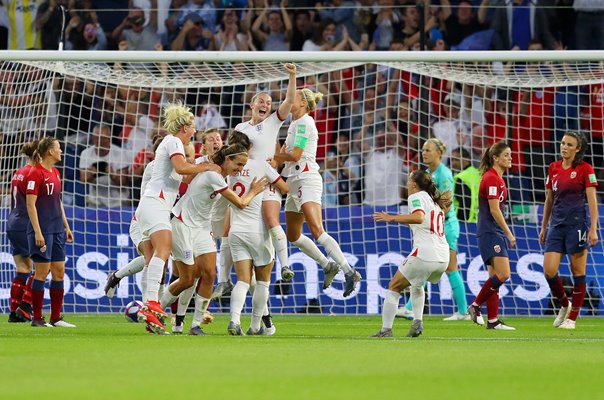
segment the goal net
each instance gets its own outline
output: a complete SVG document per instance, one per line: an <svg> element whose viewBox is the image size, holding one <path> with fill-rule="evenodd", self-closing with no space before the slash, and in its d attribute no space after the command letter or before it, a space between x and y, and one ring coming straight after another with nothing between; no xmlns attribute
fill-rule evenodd
<svg viewBox="0 0 604 400"><path fill-rule="evenodd" d="M10 183L13 172L27 161L18 153L23 143L47 135L59 137L64 153L60 166L63 182L63 201L76 241L67 247L65 312L115 312L140 295L140 276L124 278L112 301L104 297L103 289L108 273L121 267L137 255L127 231L140 194L139 186L144 167L152 158L152 138L165 134L160 121L161 108L168 102L180 99L194 110L197 131L216 127L225 135L240 122L250 118L249 102L254 94L264 90L272 95L274 110L284 97L288 78L282 63L295 61L298 71L298 85L326 94L314 115L320 134L317 156L324 181L323 212L325 229L339 242L349 261L364 277L357 290L345 300L342 295L343 276L336 277L333 286L323 291L321 267L290 244L290 263L296 274L292 283L282 283L275 271L270 300L272 313L379 314L389 279L411 249L411 233L407 226L373 222L373 211L406 212L406 177L415 168L426 168L421 156L423 142L435 136L447 146L442 160L456 174L478 165L482 150L497 140L509 141L515 163L507 178L510 198L506 216L518 241L510 256L512 277L500 290L503 314L541 315L552 313L553 303L543 273L543 248L538 241L548 164L559 157L559 142L566 130L582 131L591 143L585 158L595 166L600 183L599 196L602 201L604 108L604 52L452 52L298 53L62 52L2 52L0 64L0 176L2 180L2 224L6 222L10 201ZM469 302L474 298L488 275L477 248L475 214L469 192L455 194L461 226L457 257ZM602 244L589 250L587 273L588 291L584 313L601 314L604 282ZM439 285L428 285L428 306L430 314L449 314L456 311L448 278L444 275ZM0 272L0 310L7 313L14 266L3 224ZM211 303L212 312L228 311L228 301ZM570 269L566 258L561 267L561 275L570 279ZM284 141L289 119L284 124L279 138Z"/></svg>

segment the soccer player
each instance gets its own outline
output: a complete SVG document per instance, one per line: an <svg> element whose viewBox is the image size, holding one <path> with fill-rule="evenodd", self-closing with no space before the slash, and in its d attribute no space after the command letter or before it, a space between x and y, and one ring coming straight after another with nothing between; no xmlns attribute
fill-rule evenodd
<svg viewBox="0 0 604 400"><path fill-rule="evenodd" d="M586 267L588 247L597 245L598 239L597 231L598 217L598 210L596 196L597 181L593 167L582 159L588 144L583 135L573 132L566 132L562 139L561 146L562 159L550 164L546 184L547 189L541 230L539 236L540 243L545 243L544 273L552 293L560 302L561 306L553 325L562 329L575 329L576 320L580 313L586 291ZM569 254L571 270L573 275L574 285L571 302L566 295L558 271L563 254ZM589 224L585 207L586 199L589 206L591 220Z"/></svg>
<svg viewBox="0 0 604 400"><path fill-rule="evenodd" d="M161 334L165 332L165 327L159 318L167 315L158 302L158 293L164 270L164 265L170 255L172 244L172 229L170 219L171 210L178 194L180 184L182 180L182 175L191 175L210 170L219 171L220 167L209 163L197 164L190 164L185 159L184 145L188 144L196 131L194 124L194 117L189 108L179 103L167 105L164 111L164 126L168 133L156 151L153 170L149 181L142 196L135 214L143 235L148 235L154 250L153 256L148 264L146 294L147 300L141 313L147 324L153 332Z"/></svg>
<svg viewBox="0 0 604 400"><path fill-rule="evenodd" d="M288 86L285 98L275 113L271 113L272 98L267 92L257 93L252 99L250 106L252 113L251 120L238 124L234 129L244 133L249 137L252 144L250 158L263 161L274 158L275 152L279 150L278 141L279 131L285 119L290 112L296 92L296 68L294 64L286 63L284 67L289 76ZM265 189L262 206L264 220L269 230L281 267L281 276L284 281L293 280L294 272L289 266L286 235L280 223L280 213L282 198L282 194L278 192L274 186L270 185Z"/></svg>
<svg viewBox="0 0 604 400"><path fill-rule="evenodd" d="M194 286L196 279L201 279L195 301L195 313L192 326L189 334L199 336L206 335L201 328L202 318L209 304L216 272L216 245L212 233L210 214L213 205L219 194L238 208L244 209L256 195L264 191L266 180L253 180L248 192L241 197L227 186L225 177L240 174L248 160L247 149L240 145L225 146L213 155L212 161L221 167L221 174L211 171L197 175L191 182L187 191L175 206L172 211L175 216L172 220L174 238L172 251L174 263L178 265L179 278L171 284L160 301L162 308L171 303L185 290ZM176 315L176 325L181 328L172 331L181 333L185 315Z"/></svg>
<svg viewBox="0 0 604 400"><path fill-rule="evenodd" d="M516 239L507 224L503 214L507 198L507 188L502 176L512 165L511 147L504 142L496 142L485 150L482 156L480 169L482 173L479 191L479 211L477 225L477 235L479 250L483 260L488 269L489 278L484 284L475 300L467 309L472 321L479 325L484 325L484 320L481 313L481 305L486 302L488 317L487 329L506 330L514 330L516 329L503 323L498 317L499 298L498 293L499 288L510 276L510 265L507 250L516 246Z"/></svg>
<svg viewBox="0 0 604 400"><path fill-rule="evenodd" d="M450 254L449 247L445 237L445 214L451 205L452 199L450 191L441 195L429 173L421 170L416 170L409 175L407 183L408 193L409 215L390 215L385 211L373 213L373 218L377 221L405 223L410 226L413 236L413 250L398 269L389 284L382 310L382 329L372 337L392 337L392 329L401 293L406 288L411 286L411 298L414 320L406 337L417 337L423 333L423 314L425 298L424 285L428 282L437 283L448 266Z"/></svg>
<svg viewBox="0 0 604 400"><path fill-rule="evenodd" d="M454 300L457 306L457 311L443 320L447 321L470 320L467 310L468 307L466 298L465 287L461 275L458 270L457 257L457 244L460 232L459 223L453 203L446 215L444 229L446 239L449 245L450 253L449 264L446 271L452 290ZM446 150L446 147L442 141L436 138L430 138L424 144L422 150L422 155L423 161L428 167L428 171L432 176L437 188L441 193L450 192L453 194L454 185L451 170L442 163L442 157ZM397 314L409 318L413 318L413 313L411 312L412 304L410 299L405 306L400 308Z"/></svg>
<svg viewBox="0 0 604 400"><path fill-rule="evenodd" d="M243 335L240 318L247 294L254 273L256 280L256 285L252 298L252 313L251 326L246 334L253 335L261 335L265 333L261 323L267 307L271 272L274 265L274 248L267 225L263 221L262 205L264 198L263 194L254 197L246 209L230 207L230 214L229 243L237 277L237 282L232 290L230 305L231 311L229 324L227 329L230 335ZM267 161L250 158L241 172L236 176L229 178L229 187L241 197L253 191L255 181L266 179L281 193L289 192L289 187Z"/></svg>
<svg viewBox="0 0 604 400"><path fill-rule="evenodd" d="M66 218L61 197L62 187L59 172L53 165L61 161L62 152L58 139L51 137L44 137L39 143L33 158L38 158L39 162L31 168L27 177L26 196L26 202L27 212L31 223L28 227L27 235L30 255L35 267L34 279L32 285L32 301L33 317L31 325L35 327L57 327L72 328L76 326L66 322L61 314L64 295L65 251L65 242L73 243L73 235ZM49 272L52 276L50 287L51 310L50 324L46 323L42 313L44 298L44 285Z"/></svg>
<svg viewBox="0 0 604 400"><path fill-rule="evenodd" d="M282 175L286 177L291 190L286 199L286 217L287 239L304 253L322 266L325 274L323 289L329 287L340 268L345 272L345 282L343 296L348 297L356 287L362 276L349 265L338 244L323 228L321 204L323 186L323 182L316 159L318 140L318 131L314 120L308 113L314 111L324 94L313 92L307 88L296 91L295 98L291 108L293 119L289 127L285 144L279 153L275 154L275 160L279 163L285 163ZM323 255L314 242L302 234L302 226L305 221L309 227L314 239L325 248L327 254L333 258L335 262L331 262Z"/></svg>
<svg viewBox="0 0 604 400"><path fill-rule="evenodd" d="M30 169L36 165L37 160L34 154L38 145L38 141L33 141L22 145L21 154L25 154L28 158L28 163L16 171L11 180L11 210L7 222L6 232L11 245L13 258L16 268L16 273L11 284L10 297L10 313L8 322L16 323L31 321L31 302L23 301L26 291L31 295L31 281L30 276L32 269L32 261L30 257L27 235L27 228L29 220L26 204L26 191L27 179Z"/></svg>

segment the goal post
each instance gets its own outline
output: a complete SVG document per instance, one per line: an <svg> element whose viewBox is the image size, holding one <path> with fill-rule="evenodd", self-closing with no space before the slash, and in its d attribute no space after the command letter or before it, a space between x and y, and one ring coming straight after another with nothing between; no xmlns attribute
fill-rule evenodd
<svg viewBox="0 0 604 400"><path fill-rule="evenodd" d="M340 244L349 261L364 276L360 287L347 299L342 298L342 277L337 277L332 288L321 290L322 268L290 244L290 262L296 274L293 283L272 284L270 302L273 313L312 312L358 314L379 314L388 280L412 248L409 227L373 222L373 211L406 212L406 176L415 168L426 168L421 155L422 144L430 137L438 137L447 147L442 160L456 175L469 166L478 167L481 150L499 139L510 142L515 165L506 177L511 200L506 215L519 244L510 253L512 277L500 290L503 314L542 315L552 312L551 296L543 274L543 248L538 242L548 164L559 156L559 141L566 130L582 131L591 143L586 155L603 183L604 81L604 51L438 52L244 52L0 51L0 174L2 189L2 247L0 251L0 309L7 313L14 266L4 228L10 202L10 180L14 171L26 162L19 152L22 143L48 134L60 138L64 154L60 168L63 181L63 199L76 241L67 248L65 312L114 312L140 296L140 276L123 280L112 302L102 295L107 274L137 256L128 235L129 224L138 200L142 170L152 157L149 148L153 138L163 134L159 112L167 102L180 99L194 110L197 130L216 128L225 134L248 117L249 101L260 90L272 94L273 108L284 99L288 75L282 64L293 61L297 66L299 87L307 87L325 95L314 116L320 135L317 155L324 181L323 213L325 228ZM470 302L488 275L477 248L470 196L457 198L461 227L457 258ZM588 293L584 312L603 313L604 276L602 244L589 250L587 271ZM431 314L449 314L456 310L446 275L438 285L428 285L429 309ZM212 311L228 311L228 304L211 303ZM570 277L568 260L562 261L561 276ZM279 139L283 140L290 120L286 120ZM600 227L604 221L604 210L600 206ZM93 146L105 148L100 156ZM599 199L604 199L600 182Z"/></svg>

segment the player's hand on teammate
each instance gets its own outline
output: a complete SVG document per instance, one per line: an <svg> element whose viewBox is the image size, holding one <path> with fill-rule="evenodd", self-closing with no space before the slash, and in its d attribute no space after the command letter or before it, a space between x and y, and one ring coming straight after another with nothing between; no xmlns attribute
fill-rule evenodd
<svg viewBox="0 0 604 400"><path fill-rule="evenodd" d="M587 240L587 241L591 247L595 246L598 242L598 238L597 229L594 228L596 227L593 227L589 230Z"/></svg>
<svg viewBox="0 0 604 400"><path fill-rule="evenodd" d="M516 245L516 239L514 235L510 233L510 234L507 235L507 240L508 238L510 248L514 248Z"/></svg>
<svg viewBox="0 0 604 400"><path fill-rule="evenodd" d="M197 164L201 167L201 172L212 171L219 173L223 172L222 171L221 167L217 165L212 163L207 162L205 163Z"/></svg>
<svg viewBox="0 0 604 400"><path fill-rule="evenodd" d="M253 180L250 187L251 191L257 194L262 192L265 188L268 183L268 180L264 177L258 180L255 177Z"/></svg>
<svg viewBox="0 0 604 400"><path fill-rule="evenodd" d="M294 63L287 63L283 65L285 66L284 67L288 73L288 74L292 75L296 75L297 69Z"/></svg>
<svg viewBox="0 0 604 400"><path fill-rule="evenodd" d="M390 222L392 221L393 216L389 215L387 212L383 211L379 212L374 212L373 217L375 221Z"/></svg>

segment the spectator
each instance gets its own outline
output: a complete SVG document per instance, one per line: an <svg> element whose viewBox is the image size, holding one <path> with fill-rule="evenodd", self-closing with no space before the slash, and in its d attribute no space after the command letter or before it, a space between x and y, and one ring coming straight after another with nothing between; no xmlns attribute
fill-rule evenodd
<svg viewBox="0 0 604 400"><path fill-rule="evenodd" d="M79 165L80 173L80 180L88 185L88 194L86 200L87 205L92 206L119 207L129 198L129 177L127 173L130 162L124 158L121 149L111 143L111 132L108 126L96 125L92 137L92 145L81 152Z"/></svg>
<svg viewBox="0 0 604 400"><path fill-rule="evenodd" d="M311 39L313 35L313 26L311 18L311 13L307 10L297 10L294 14L294 23L292 37L290 44L290 51L298 51L302 50L305 41Z"/></svg>
<svg viewBox="0 0 604 400"><path fill-rule="evenodd" d="M349 0L330 0L324 5L320 2L317 3L316 8L321 20L330 19L339 26L345 27L351 39L357 43L361 41L361 32L357 30L354 21L355 6L353 2Z"/></svg>
<svg viewBox="0 0 604 400"><path fill-rule="evenodd" d="M313 35L312 39L305 40L302 50L305 51L341 51L347 49L349 37L346 29L342 26L342 37L340 41L336 41L336 32L337 28L335 22L330 19L323 19Z"/></svg>
<svg viewBox="0 0 604 400"><path fill-rule="evenodd" d="M63 28L63 13L60 7L61 5L67 10L74 10L75 0L69 0L69 5L67 0L49 0L41 4L38 10L34 24L37 31L40 32L41 40L41 50L57 50Z"/></svg>
<svg viewBox="0 0 604 400"><path fill-rule="evenodd" d="M215 50L215 42L214 35L210 30L205 28L203 24L203 19L196 13L190 13L185 19L185 21L177 36L171 44L171 49L176 51L181 50L193 51L208 50Z"/></svg>
<svg viewBox="0 0 604 400"><path fill-rule="evenodd" d="M376 19L374 0L361 0L356 3L355 8L353 19L354 30L362 35L366 34L368 39L373 38L373 34L376 28Z"/></svg>
<svg viewBox="0 0 604 400"><path fill-rule="evenodd" d="M122 143L122 148L125 152L125 156L127 160L133 160L141 150L152 147L152 136L155 130L155 124L147 114L147 106L136 101L129 101L126 106L126 110L123 129L120 135Z"/></svg>
<svg viewBox="0 0 604 400"><path fill-rule="evenodd" d="M65 44L65 50L106 50L107 40L104 32L99 24L88 23L84 27L83 31L72 31L70 36Z"/></svg>
<svg viewBox="0 0 604 400"><path fill-rule="evenodd" d="M465 38L476 32L486 29L487 27L479 22L478 18L473 9L473 4L471 0L460 0L457 9L457 13L453 14L449 0L441 0L442 16L446 28L445 35L446 41L450 47L457 45Z"/></svg>
<svg viewBox="0 0 604 400"><path fill-rule="evenodd" d="M268 1L265 0L265 8L263 8L259 17L255 20L251 29L252 34L261 46L262 50L279 51L288 51L292 35L292 23L286 9L287 0L282 0L279 10L275 9L268 9ZM267 32L261 28L264 24L268 27Z"/></svg>
<svg viewBox="0 0 604 400"><path fill-rule="evenodd" d="M165 34L162 34L160 29L161 19L159 19L159 11L158 14L158 34L163 45L167 45L173 42L176 37L179 33L183 25L178 25L178 17L180 16L181 8L188 2L185 0L172 0L169 6L168 15L164 21L164 25L166 29ZM185 15L183 21L186 21L186 17L189 15Z"/></svg>
<svg viewBox="0 0 604 400"><path fill-rule="evenodd" d="M328 154L325 159L325 166L322 174L323 176L323 193L321 201L323 207L334 207L338 205L338 170L337 157L333 154Z"/></svg>
<svg viewBox="0 0 604 400"><path fill-rule="evenodd" d="M393 0L378 0L379 10L375 19L375 28L372 36L372 40L368 50L377 50L382 51L389 50L394 37L395 30L399 28L401 21L401 17L398 11L394 9L393 4L394 4Z"/></svg>
<svg viewBox="0 0 604 400"><path fill-rule="evenodd" d="M471 155L469 151L462 147L454 149L451 153L451 168L454 174L453 178L455 183L454 198L454 202L457 212L457 216L460 221L473 222L477 222L478 210L478 197L481 175L480 171L471 164Z"/></svg>
<svg viewBox="0 0 604 400"><path fill-rule="evenodd" d="M220 29L215 35L215 45L217 50L224 51L242 51L251 50L250 44L251 42L251 37L246 33L240 32L239 22L239 18L236 11L231 8L227 8L224 12Z"/></svg>
<svg viewBox="0 0 604 400"><path fill-rule="evenodd" d="M196 13L203 19L205 28L215 33L217 26L217 9L213 0L189 0L187 4L181 8L177 20L177 26L183 26L186 18L192 12Z"/></svg>
<svg viewBox="0 0 604 400"><path fill-rule="evenodd" d="M41 49L41 41L40 34L36 28L35 24L27 23L27 21L34 21L37 14L38 6L38 2L33 0L26 1L20 0L5 0L5 6L8 12L9 21L8 38L8 50L18 50Z"/></svg>
<svg viewBox="0 0 604 400"><path fill-rule="evenodd" d="M335 162L334 171L336 172L337 184L337 204L341 205L360 204L361 184L360 178L361 174L361 165L360 158L356 155L350 155L350 138L346 133L341 133L336 137L335 152L330 153L335 157ZM330 156L329 153L326 162Z"/></svg>
<svg viewBox="0 0 604 400"><path fill-rule="evenodd" d="M126 50L145 50L150 51L155 49L156 44L159 40L157 35L155 26L156 20L145 27L145 20L144 11L139 8L132 8L129 12L128 16L113 31L111 35L114 40L119 41L125 41L127 44ZM122 45L119 50L123 49Z"/></svg>
<svg viewBox="0 0 604 400"><path fill-rule="evenodd" d="M604 50L604 2L597 0L574 0L573 7L576 13L575 30L575 36L576 48L579 50Z"/></svg>
<svg viewBox="0 0 604 400"><path fill-rule="evenodd" d="M445 116L433 124L432 129L434 136L442 141L445 145L447 149L442 158L442 162L446 165L452 149L457 148L468 143L470 136L470 127L464 125L460 119L460 112L462 97L460 93L456 92L451 92L445 97L443 109Z"/></svg>

